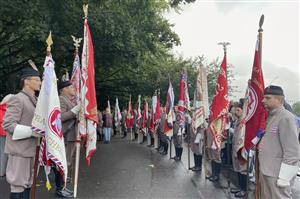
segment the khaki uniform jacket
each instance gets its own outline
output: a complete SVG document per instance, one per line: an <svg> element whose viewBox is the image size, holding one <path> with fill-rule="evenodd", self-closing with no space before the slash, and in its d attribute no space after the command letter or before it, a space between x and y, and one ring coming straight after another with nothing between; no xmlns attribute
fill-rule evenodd
<svg viewBox="0 0 300 199"><path fill-rule="evenodd" d="M260 170L262 174L267 176L274 177L278 178L281 165L282 162L289 165L297 165L300 158L300 147L298 141L298 133L296 119L294 115L282 107L275 110L270 111L267 118L266 125L266 129L265 134L261 140L259 147L259 152Z"/></svg>
<svg viewBox="0 0 300 199"><path fill-rule="evenodd" d="M191 148L192 152L196 154L197 155L202 155L203 151L203 144L204 132L204 128L203 128L201 124L201 126L197 128L197 130L196 135L193 131L192 133L192 126L190 125L189 124L190 128L190 133L191 131L190 136L191 136L190 139ZM199 133L201 137L201 139L200 137L199 143L195 143L196 138Z"/></svg>
<svg viewBox="0 0 300 199"><path fill-rule="evenodd" d="M166 117L166 113L164 112L162 112L160 116L160 122L158 127L158 131L160 134L164 134L164 126Z"/></svg>
<svg viewBox="0 0 300 199"><path fill-rule="evenodd" d="M235 172L239 172L243 174L246 174L247 170L247 165L246 163L242 164L239 160L241 152L242 149L244 145L245 133L241 127L240 129L241 119L238 119L235 124L233 136L232 141L232 155L233 167Z"/></svg>
<svg viewBox="0 0 300 199"><path fill-rule="evenodd" d="M2 126L5 131L8 132L5 147L5 153L18 156L27 158L28 157L34 157L36 149L37 142L37 138L31 137L26 139L16 140L12 140L12 136L14 131L17 124L28 126L31 126L37 100L36 97L25 91L21 91L11 98L9 103L7 107L7 110L4 117Z"/></svg>
<svg viewBox="0 0 300 199"><path fill-rule="evenodd" d="M66 141L76 141L76 132L77 128L76 121L76 115L70 110L75 106L66 96L60 95L59 97L61 109L62 130L62 131Z"/></svg>
<svg viewBox="0 0 300 199"><path fill-rule="evenodd" d="M182 147L182 141L183 143L182 135L178 135L179 129L180 128L177 122L174 122L173 125L173 142L175 147L180 147L178 148Z"/></svg>

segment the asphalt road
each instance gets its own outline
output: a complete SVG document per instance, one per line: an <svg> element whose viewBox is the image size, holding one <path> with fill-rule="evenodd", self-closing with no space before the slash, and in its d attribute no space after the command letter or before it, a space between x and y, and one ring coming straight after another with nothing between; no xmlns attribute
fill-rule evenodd
<svg viewBox="0 0 300 199"><path fill-rule="evenodd" d="M118 137L114 137L109 145L98 141L97 150L92 159L91 165L88 168L84 159L84 152L81 153L81 158L77 198L87 199L106 198L128 198L132 199L137 198L145 199L152 198L184 198L188 199L192 198L203 199L221 199L234 198L233 194L228 194L227 184L226 173L222 176L220 184L216 185L205 179L204 172L196 173L188 170L188 159L187 150L185 147L181 163L173 160L169 159L169 155L165 156L160 155L155 149L147 147L146 144L137 144L136 141L129 141ZM53 190L47 191L45 187L45 176L42 168L39 173L37 193L37 198L42 199L55 198L55 186L52 182ZM0 179L0 199L5 199L9 198L9 187L4 177ZM193 166L193 157L191 157L191 166ZM53 174L49 178L53 183ZM72 184L68 184L68 188L72 189ZM234 178L231 173L231 179L234 183ZM232 182L230 187L234 187Z"/></svg>
<svg viewBox="0 0 300 199"><path fill-rule="evenodd" d="M155 150L144 145L139 144L119 138L113 138L110 144L105 144L98 142L97 150L92 159L91 165L87 167L84 160L82 152L81 156L81 160L79 177L78 192L77 198L91 199L94 198L205 198L197 186L192 180L193 172L187 170L182 162L176 162L169 159L169 156L162 156ZM44 185L45 179L43 170L41 168L39 175L37 194L37 198L55 198L55 189L47 191ZM9 198L9 187L4 177L0 181L0 198ZM72 184L68 184L68 188L72 188ZM53 181L53 174L49 177Z"/></svg>

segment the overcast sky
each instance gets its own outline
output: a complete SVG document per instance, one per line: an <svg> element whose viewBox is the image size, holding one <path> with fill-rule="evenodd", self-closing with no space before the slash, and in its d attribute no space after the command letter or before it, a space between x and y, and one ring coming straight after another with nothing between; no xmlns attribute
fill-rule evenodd
<svg viewBox="0 0 300 199"><path fill-rule="evenodd" d="M299 1L204 1L198 0L194 3L182 6L183 10L178 13L173 11L165 15L174 26L173 30L179 35L182 45L175 48L174 52L187 58L202 55L204 55L208 62L218 57L223 58L223 48L216 44L221 41L227 41L232 44L228 47L227 59L229 63L234 65L235 81L232 83L237 86L240 92L234 93L237 98L243 97L245 90L247 81L251 76L252 67L259 20L261 13L265 15L263 30L263 51L262 51L265 86L272 84L282 86L285 92L286 99L293 102L300 101L299 60Z"/></svg>

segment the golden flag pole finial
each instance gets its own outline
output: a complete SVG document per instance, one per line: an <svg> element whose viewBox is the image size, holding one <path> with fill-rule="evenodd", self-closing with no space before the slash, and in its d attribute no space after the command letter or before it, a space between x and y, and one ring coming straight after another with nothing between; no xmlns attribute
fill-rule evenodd
<svg viewBox="0 0 300 199"><path fill-rule="evenodd" d="M53 43L51 31L50 31L49 35L46 41L47 45L47 52L49 52L50 54L51 50L51 46Z"/></svg>
<svg viewBox="0 0 300 199"><path fill-rule="evenodd" d="M88 4L84 4L83 7L84 15L85 20L86 19L88 14Z"/></svg>

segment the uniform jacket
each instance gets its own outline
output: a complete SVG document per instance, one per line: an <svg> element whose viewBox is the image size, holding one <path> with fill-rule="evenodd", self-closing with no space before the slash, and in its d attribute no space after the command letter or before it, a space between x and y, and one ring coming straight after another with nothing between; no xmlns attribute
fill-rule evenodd
<svg viewBox="0 0 300 199"><path fill-rule="evenodd" d="M244 129L242 128L241 127L241 119L240 119L235 122L234 131L232 139L232 153L233 167L235 172L240 172L244 174L246 174L247 169L247 165L245 161L245 163L240 162L239 160L241 157L241 151L244 145L245 135Z"/></svg>
<svg viewBox="0 0 300 199"><path fill-rule="evenodd" d="M164 131L164 126L166 117L166 113L164 112L161 113L160 121L159 125L158 130L162 135Z"/></svg>
<svg viewBox="0 0 300 199"><path fill-rule="evenodd" d="M24 90L22 90L17 94L10 98L10 102L7 107L7 109L4 117L2 126L5 131L8 132L5 147L5 153L18 156L25 157L34 157L37 143L37 138L31 137L25 139L17 140L12 140L12 136L14 131L17 124L28 126L31 126L37 100L35 96Z"/></svg>
<svg viewBox="0 0 300 199"><path fill-rule="evenodd" d="M264 137L261 140L259 147L259 152L260 170L263 175L274 177L278 177L281 165L283 163L290 165L297 165L300 158L300 149L297 136L298 136L297 125L295 116L293 114L281 107L281 108L276 109L269 112L266 123L266 129Z"/></svg>
<svg viewBox="0 0 300 199"><path fill-rule="evenodd" d="M62 131L66 141L76 141L76 126L77 128L76 121L76 115L70 110L75 106L68 98L68 97L61 95L59 97L61 109L62 128Z"/></svg>

